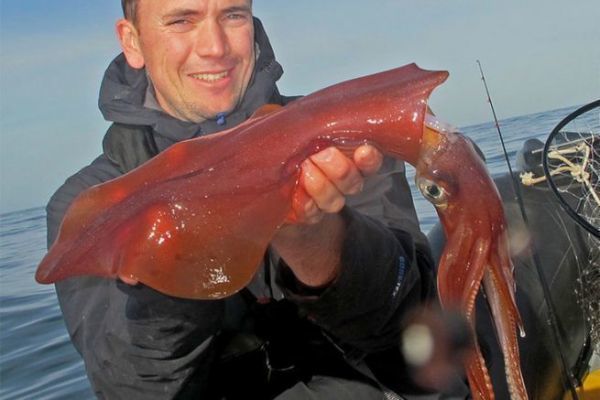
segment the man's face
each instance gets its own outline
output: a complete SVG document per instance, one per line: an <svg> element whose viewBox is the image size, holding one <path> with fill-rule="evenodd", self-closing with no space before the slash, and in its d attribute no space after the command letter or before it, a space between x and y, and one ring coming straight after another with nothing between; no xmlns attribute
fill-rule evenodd
<svg viewBox="0 0 600 400"><path fill-rule="evenodd" d="M137 24L139 48L144 64L154 86L158 102L165 111L179 119L196 122L215 117L218 113L231 111L238 103L245 92L252 74L255 60L254 43L254 33L251 9L251 0L141 0L138 5Z"/></svg>

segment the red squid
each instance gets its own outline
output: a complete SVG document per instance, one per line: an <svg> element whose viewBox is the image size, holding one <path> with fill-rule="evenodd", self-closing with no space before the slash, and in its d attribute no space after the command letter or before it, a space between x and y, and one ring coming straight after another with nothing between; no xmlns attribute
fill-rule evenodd
<svg viewBox="0 0 600 400"><path fill-rule="evenodd" d="M520 370L516 331L520 316L515 303L513 271L507 245L505 220L499 195L483 164L468 141L459 135L426 123L428 97L434 88L447 78L447 72L424 71L412 64L406 66L337 84L302 98L285 107L269 106L241 125L227 131L178 143L129 173L81 193L67 211L56 240L38 267L36 278L40 283L49 283L80 275L90 275L139 281L168 295L196 299L215 299L231 295L247 285L255 273L273 236L289 215L299 179L301 162L309 156L329 146L355 147L364 143L371 143L386 154L403 160L416 167L418 187L436 207L446 232L447 244L439 266L438 287L443 307L460 309L474 325L474 300L483 280L504 353L509 386L514 400L527 398ZM481 354L478 349L467 370L471 388L475 399L493 399L493 389Z"/></svg>

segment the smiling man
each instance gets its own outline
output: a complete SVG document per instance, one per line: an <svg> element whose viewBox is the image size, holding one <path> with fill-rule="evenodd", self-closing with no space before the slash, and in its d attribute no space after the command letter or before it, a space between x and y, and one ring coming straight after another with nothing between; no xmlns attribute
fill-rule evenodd
<svg viewBox="0 0 600 400"><path fill-rule="evenodd" d="M194 1L145 1L136 3L134 20L123 19L117 23L117 30L129 65L134 68L145 68L152 80L157 100L165 112L176 118L195 123L212 118L218 113L232 111L242 98L250 81L255 63L254 29L250 1L238 1L200 2Z"/></svg>
<svg viewBox="0 0 600 400"><path fill-rule="evenodd" d="M125 282L93 277L74 278L57 284L59 300L72 341L84 359L88 376L97 397L105 399L234 398L358 398L384 398L383 384L402 391L412 386L400 376L402 361L398 351L401 323L406 311L429 298L431 290L429 249L419 229L402 164L382 157L375 148L364 145L348 157L335 148L326 149L304 161L293 218L277 232L260 271L247 288L225 300L194 301L168 297L134 281ZM100 94L100 107L106 119L113 122L103 141L103 153L89 165L67 180L48 203L48 244L53 242L67 207L80 191L124 174L179 141L233 127L250 117L260 107L269 103L284 105L295 99L281 95L275 85L282 72L260 22L252 15L251 0L122 0L125 18L115 24L123 52L111 63L105 75Z"/></svg>

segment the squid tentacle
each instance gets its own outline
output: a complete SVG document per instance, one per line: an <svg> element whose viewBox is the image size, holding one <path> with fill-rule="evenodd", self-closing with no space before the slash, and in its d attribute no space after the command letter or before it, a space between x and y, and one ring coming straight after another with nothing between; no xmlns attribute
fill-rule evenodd
<svg viewBox="0 0 600 400"><path fill-rule="evenodd" d="M494 400L495 397L490 376L478 342L475 339L475 351L473 355L469 360L466 371L471 389L471 394L474 400ZM476 338L474 314L469 320L474 337Z"/></svg>
<svg viewBox="0 0 600 400"><path fill-rule="evenodd" d="M517 327L520 323L520 318L514 303L514 298L510 296L511 292L507 290L506 283L502 276L505 268L511 268L511 264L506 262L501 255L496 258L501 263L497 264L493 264L484 276L483 283L494 319L497 333L503 353L505 368L510 395L512 400L523 400L528 398L523 378L520 367L520 360L517 335L516 333Z"/></svg>
<svg viewBox="0 0 600 400"><path fill-rule="evenodd" d="M453 231L448 234L448 242L445 249L454 249L454 251L446 251L440 260L438 274L438 291L444 307L461 307L470 325L473 337L476 337L475 326L475 300L489 261L491 242L489 238L477 237L475 233L465 219L458 224ZM474 399L494 400L494 394L491 380L482 354L479 345L475 342L475 351L470 359L466 369ZM468 274L459 274L458 272L467 270ZM458 266L467 260L465 265Z"/></svg>
<svg viewBox="0 0 600 400"><path fill-rule="evenodd" d="M472 230L468 228L468 224L459 223L456 229L450 234L446 233L447 239L447 243L438 265L437 278L438 294L443 307L460 307L460 303L462 294L461 276L456 274L454 266L458 263L465 259L470 249L469 243L471 243L473 234ZM457 249L454 251L448 251L451 249Z"/></svg>
<svg viewBox="0 0 600 400"><path fill-rule="evenodd" d="M465 288L464 295L464 308L472 330L474 338L476 337L475 318L475 301L484 275L487 271L491 244L489 238L480 237L476 241L470 258L468 262L470 266L470 272L468 276L467 283L471 282L471 288ZM492 400L495 398L491 379L479 345L475 340L475 353L471 360L467 368L467 375L472 388L474 399L479 399Z"/></svg>
<svg viewBox="0 0 600 400"><path fill-rule="evenodd" d="M503 289L503 293L507 296L509 311L513 317L520 331L522 337L525 337L525 330L516 301L515 292L516 294L516 283L514 277L514 267L507 251L497 251L499 259L498 264L492 264L499 266L498 270L498 281L499 287ZM499 249L509 249L507 233L503 232L500 237L497 245Z"/></svg>
<svg viewBox="0 0 600 400"><path fill-rule="evenodd" d="M466 281L467 283L471 282L471 287L464 290L463 295L463 306L466 311L466 315L470 318L474 316L475 300L480 288L482 279L487 268L487 262L491 245L489 240L484 238L478 238L472 248L471 256L468 263L470 266Z"/></svg>

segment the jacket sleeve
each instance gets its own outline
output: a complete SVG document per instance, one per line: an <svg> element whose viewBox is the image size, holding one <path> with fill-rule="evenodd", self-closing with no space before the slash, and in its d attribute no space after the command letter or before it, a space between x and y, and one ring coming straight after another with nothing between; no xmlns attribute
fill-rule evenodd
<svg viewBox="0 0 600 400"><path fill-rule="evenodd" d="M433 293L433 264L426 238L420 231L409 187L406 180L403 163L387 158L380 173L366 182L362 195L351 199L342 213L346 221L347 228L341 256L342 264L341 273L333 283L326 288L317 291L306 287L296 280L292 272L282 261L279 265L277 279L286 297L298 304L300 309L341 343L365 353L373 353L398 345L402 319L408 310L430 298Z"/></svg>
<svg viewBox="0 0 600 400"><path fill-rule="evenodd" d="M72 342L84 359L86 370L96 396L101 399L165 399L197 397L207 391L209 365L214 359L215 335L222 323L224 308L223 301L197 301L178 299L161 294L143 285L129 286L117 280L88 277L76 277L57 283L56 288L61 308ZM115 166L102 156L69 179L52 197L47 207L48 245L54 241L67 208L79 192L91 186L116 177L120 174Z"/></svg>

